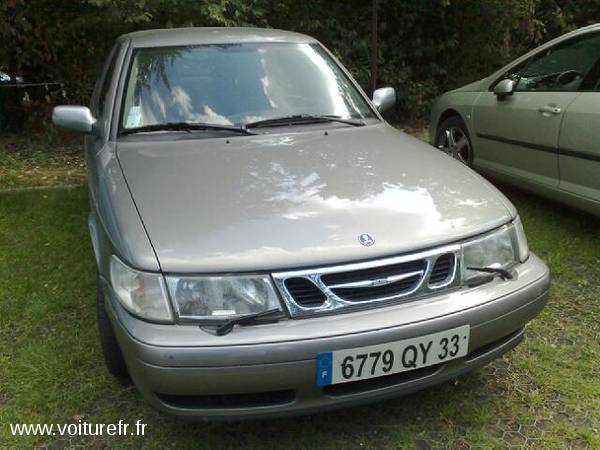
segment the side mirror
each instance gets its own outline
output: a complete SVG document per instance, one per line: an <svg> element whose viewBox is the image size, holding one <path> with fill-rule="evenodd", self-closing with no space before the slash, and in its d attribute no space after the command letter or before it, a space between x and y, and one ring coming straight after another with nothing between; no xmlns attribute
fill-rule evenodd
<svg viewBox="0 0 600 450"><path fill-rule="evenodd" d="M516 82L511 79L504 79L497 83L492 92L497 96L498 100L501 100L510 95L512 95L516 87Z"/></svg>
<svg viewBox="0 0 600 450"><path fill-rule="evenodd" d="M396 101L396 93L393 87L385 87L374 90L373 95L372 102L380 113L382 113L387 110L391 108L395 105Z"/></svg>
<svg viewBox="0 0 600 450"><path fill-rule="evenodd" d="M55 125L70 130L90 134L94 132L94 126L96 121L88 107L82 106L76 106L64 105L62 106L58 106L53 109L52 120Z"/></svg>

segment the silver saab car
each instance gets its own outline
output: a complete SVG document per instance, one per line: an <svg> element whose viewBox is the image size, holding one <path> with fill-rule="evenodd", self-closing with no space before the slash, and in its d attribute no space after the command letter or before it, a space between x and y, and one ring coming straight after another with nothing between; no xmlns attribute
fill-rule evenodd
<svg viewBox="0 0 600 450"><path fill-rule="evenodd" d="M340 63L316 40L297 33L257 29L189 29L136 32L118 38L92 96L91 107L59 106L53 112L56 125L84 132L92 212L88 220L98 269L98 310L101 341L109 371L119 377L130 377L152 406L175 415L200 418L238 418L305 413L397 396L459 376L499 357L522 341L525 325L543 309L550 285L547 266L529 251L522 224L513 205L495 188L470 169L432 147L394 129L382 119L381 112L395 103L393 89L378 89L370 100Z"/></svg>
<svg viewBox="0 0 600 450"><path fill-rule="evenodd" d="M591 213L600 216L600 111L600 23L564 35L528 53L484 79L447 93L436 102L432 111L430 135L435 146L492 178L524 188Z"/></svg>

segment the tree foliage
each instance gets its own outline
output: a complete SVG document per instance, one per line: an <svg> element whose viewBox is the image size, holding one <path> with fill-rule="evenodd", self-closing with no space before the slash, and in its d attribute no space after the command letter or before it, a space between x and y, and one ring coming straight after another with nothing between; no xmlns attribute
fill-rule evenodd
<svg viewBox="0 0 600 450"><path fill-rule="evenodd" d="M251 26L283 28L316 36L347 65L365 89L369 80L369 49L371 2L367 0L314 0L302 2L294 0L4 0L0 4L0 34L3 44L0 48L0 68L32 80L64 81L70 102L87 102L103 60L117 35L141 29L188 26ZM416 1L380 0L380 44L379 55L380 85L393 85L399 93L398 113L405 119L419 118L427 114L431 100L442 91L480 78L527 50L557 35L592 22L600 15L600 0L420 0Z"/></svg>

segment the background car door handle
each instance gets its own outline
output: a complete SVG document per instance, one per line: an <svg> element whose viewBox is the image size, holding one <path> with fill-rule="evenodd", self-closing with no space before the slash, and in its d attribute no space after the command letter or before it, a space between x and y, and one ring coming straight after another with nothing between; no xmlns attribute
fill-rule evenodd
<svg viewBox="0 0 600 450"><path fill-rule="evenodd" d="M561 113L561 108L555 105L547 105L540 107L538 111L541 113L546 114L551 114L555 115Z"/></svg>

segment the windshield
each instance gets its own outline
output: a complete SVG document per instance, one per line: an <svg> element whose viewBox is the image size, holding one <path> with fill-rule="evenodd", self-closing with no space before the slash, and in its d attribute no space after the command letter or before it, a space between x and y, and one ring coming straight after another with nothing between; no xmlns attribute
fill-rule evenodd
<svg viewBox="0 0 600 450"><path fill-rule="evenodd" d="M319 44L257 43L252 44L204 45L137 49L134 54L125 93L121 126L123 130L158 124L184 122L239 126L251 122L299 114L316 115L330 115L353 119L375 117L367 103L348 78Z"/></svg>

